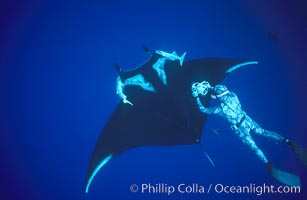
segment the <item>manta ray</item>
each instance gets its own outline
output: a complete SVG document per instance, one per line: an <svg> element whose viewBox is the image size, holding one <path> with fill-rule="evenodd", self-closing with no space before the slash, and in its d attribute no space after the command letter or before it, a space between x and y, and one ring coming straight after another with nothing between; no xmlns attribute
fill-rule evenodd
<svg viewBox="0 0 307 200"><path fill-rule="evenodd" d="M118 64L114 64L119 75L117 82L117 93L122 99L117 106L105 124L94 148L88 167L85 185L85 192L88 193L90 185L97 174L111 159L130 149L145 146L169 146L193 144L200 144L203 129L205 125L207 116L200 113L191 93L191 85L195 82L205 80L209 81L212 85L216 85L221 81L229 74L238 68L252 64L257 64L257 62L244 59L220 58L206 58L194 59L185 61L186 52L182 56L178 56L176 52L168 53L160 50L152 51L144 47L145 52L149 55L149 59L143 64L129 71L122 70ZM205 106L209 105L210 97L203 97L202 102Z"/></svg>

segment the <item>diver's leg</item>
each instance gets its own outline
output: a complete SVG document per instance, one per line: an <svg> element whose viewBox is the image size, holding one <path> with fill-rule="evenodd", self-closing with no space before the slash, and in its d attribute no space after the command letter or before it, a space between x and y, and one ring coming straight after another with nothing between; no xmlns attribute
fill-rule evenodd
<svg viewBox="0 0 307 200"><path fill-rule="evenodd" d="M253 121L253 126L252 131L257 134L260 135L267 137L279 142L283 142L287 144L295 153L296 155L303 164L307 167L307 149L306 149L292 141L284 137L283 137L276 133L272 131L268 131L261 128L257 123Z"/></svg>
<svg viewBox="0 0 307 200"><path fill-rule="evenodd" d="M275 141L280 142L286 142L287 140L286 138L280 135L275 132L266 130L262 128L254 121L252 121L252 127L251 131L256 134L272 139Z"/></svg>
<svg viewBox="0 0 307 200"><path fill-rule="evenodd" d="M261 149L258 148L248 131L240 129L241 133L238 134L238 135L244 144L246 144L249 148L253 150L258 157L260 158L267 168L269 173L273 177L277 180L287 185L294 186L300 186L300 178L296 175L283 171L278 169L273 166L272 162L268 162L267 158L266 158Z"/></svg>
<svg viewBox="0 0 307 200"><path fill-rule="evenodd" d="M261 128L257 123L253 121L253 126L252 131L257 134L260 135L267 137L279 142L283 142L287 144L295 153L296 155L307 168L307 150L301 146L290 140L283 137L276 133L272 131L268 131Z"/></svg>
<svg viewBox="0 0 307 200"><path fill-rule="evenodd" d="M258 148L258 147L254 141L250 133L251 128L253 128L253 121L250 117L246 115L244 120L241 125L237 128L236 126L233 126L232 129L243 143L249 147L258 157L264 164L268 163L268 161L262 150Z"/></svg>
<svg viewBox="0 0 307 200"><path fill-rule="evenodd" d="M252 137L247 130L244 130L240 129L242 130L237 130L236 132L239 137L243 143L249 147L258 157L264 164L268 163L268 161L266 157L260 148L258 148L258 147L254 141Z"/></svg>

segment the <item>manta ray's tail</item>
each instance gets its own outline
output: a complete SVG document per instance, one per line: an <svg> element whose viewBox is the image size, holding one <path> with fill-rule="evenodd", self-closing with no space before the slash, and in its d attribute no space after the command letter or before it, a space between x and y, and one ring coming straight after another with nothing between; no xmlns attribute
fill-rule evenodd
<svg viewBox="0 0 307 200"><path fill-rule="evenodd" d="M209 161L211 163L214 168L215 166L215 165L213 161L210 157L206 151L204 146L199 142L198 144L201 149Z"/></svg>
<svg viewBox="0 0 307 200"><path fill-rule="evenodd" d="M305 166L306 168L307 166L307 149L306 149L299 145L287 139L285 141L288 146L292 148L296 155Z"/></svg>
<svg viewBox="0 0 307 200"><path fill-rule="evenodd" d="M296 175L280 170L275 168L271 162L270 162L266 164L266 166L271 176L273 177L277 180L287 185L292 186L301 186L300 178Z"/></svg>

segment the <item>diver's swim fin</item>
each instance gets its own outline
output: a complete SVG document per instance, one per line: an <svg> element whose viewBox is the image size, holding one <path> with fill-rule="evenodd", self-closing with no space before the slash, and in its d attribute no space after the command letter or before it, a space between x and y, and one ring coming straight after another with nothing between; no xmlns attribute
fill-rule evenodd
<svg viewBox="0 0 307 200"><path fill-rule="evenodd" d="M292 186L301 186L300 178L296 175L280 170L275 168L271 162L270 162L266 164L266 166L271 176L272 176L279 181L287 185Z"/></svg>
<svg viewBox="0 0 307 200"><path fill-rule="evenodd" d="M293 149L296 155L299 159L305 166L306 168L307 166L307 149L306 149L299 145L291 141L286 139L285 141L287 145Z"/></svg>

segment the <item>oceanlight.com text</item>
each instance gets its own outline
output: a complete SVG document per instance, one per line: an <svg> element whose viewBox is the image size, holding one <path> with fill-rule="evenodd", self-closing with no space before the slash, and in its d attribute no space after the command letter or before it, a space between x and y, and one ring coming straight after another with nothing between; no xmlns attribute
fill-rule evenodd
<svg viewBox="0 0 307 200"><path fill-rule="evenodd" d="M258 196L265 194L287 194L291 193L296 194L300 194L301 190L300 186L277 186L264 184L258 185L252 183L245 185L236 186L232 185L228 185L217 183L219 184L211 184L205 185L197 183L185 184L187 183L182 183L175 185L164 183L145 183L141 184L134 184L130 185L130 191L134 193L151 194L162 194L171 195L176 193L179 194L208 194L212 193L223 194L254 194Z"/></svg>

